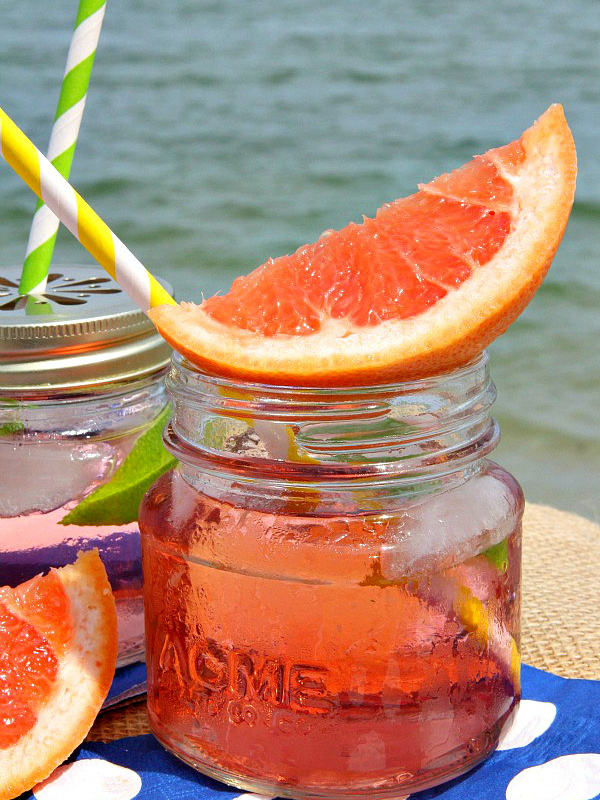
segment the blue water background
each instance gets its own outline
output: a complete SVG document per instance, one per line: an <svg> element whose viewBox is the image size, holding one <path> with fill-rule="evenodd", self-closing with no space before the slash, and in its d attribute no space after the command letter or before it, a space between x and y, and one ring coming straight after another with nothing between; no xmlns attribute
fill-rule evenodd
<svg viewBox="0 0 600 800"><path fill-rule="evenodd" d="M256 0L247 4L237 0L110 0L71 179L80 191L149 268L170 278L180 297L195 299L227 287L233 277L319 236L322 230L355 220L478 152L513 139L553 101L563 102L579 148L580 173L575 207L565 239L546 282L519 321L491 347L493 371L499 394L495 410L504 434L496 457L519 477L529 499L600 518L599 482L600 468L600 166L598 142L600 122L600 5L586 0L485 3L439 0L329 0ZM77 3L73 0L4 0L0 5L0 103L43 150L46 146ZM0 166L0 264L22 260L34 202L30 193L8 169ZM56 250L55 262L90 260L64 230Z"/></svg>

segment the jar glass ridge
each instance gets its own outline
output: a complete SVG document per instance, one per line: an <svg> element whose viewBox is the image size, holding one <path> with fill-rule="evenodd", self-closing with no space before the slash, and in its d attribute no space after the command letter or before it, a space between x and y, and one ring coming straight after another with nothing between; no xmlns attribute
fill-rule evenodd
<svg viewBox="0 0 600 800"><path fill-rule="evenodd" d="M431 786L464 772L490 753L517 705L519 694L520 529L523 499L516 480L487 458L498 440L498 427L488 413L496 393L485 356L453 373L389 386L315 389L255 385L203 374L175 355L167 383L173 405L173 419L165 433L166 446L180 461L178 469L158 480L144 501L140 516L145 584L149 707L153 730L169 749L204 772L250 791L300 797L396 796Z"/></svg>

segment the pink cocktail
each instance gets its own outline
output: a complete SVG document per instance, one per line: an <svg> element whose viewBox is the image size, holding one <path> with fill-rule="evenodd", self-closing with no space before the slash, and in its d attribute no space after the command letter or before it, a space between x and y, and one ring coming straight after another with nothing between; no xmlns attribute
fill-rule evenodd
<svg viewBox="0 0 600 800"><path fill-rule="evenodd" d="M355 390L287 390L222 381L195 371L176 357L169 382L174 402L174 421L165 441L180 461L179 469L162 477L147 494L140 513L145 588L149 713L154 732L167 748L202 771L252 792L297 797L399 796L430 786L468 770L493 750L520 697L519 624L521 492L513 477L485 458L497 439L497 428L484 412L494 396L484 359L459 372L415 384Z"/></svg>
<svg viewBox="0 0 600 800"><path fill-rule="evenodd" d="M44 298L21 298L18 293L19 269L7 268L0 272L0 585L16 585L40 573L74 561L78 551L98 547L117 599L121 663L143 656L143 607L137 506L144 489L160 472L160 430L156 430L155 443L138 444L153 425L162 426L159 418L166 405L163 377L170 350L117 284L87 267L58 267L50 276Z"/></svg>

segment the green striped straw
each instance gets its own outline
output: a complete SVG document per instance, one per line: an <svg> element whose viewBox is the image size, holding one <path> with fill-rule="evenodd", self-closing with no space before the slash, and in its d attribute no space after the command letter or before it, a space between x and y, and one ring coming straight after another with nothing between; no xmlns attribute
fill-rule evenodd
<svg viewBox="0 0 600 800"><path fill-rule="evenodd" d="M69 51L54 123L49 144L47 157L64 178L68 179L70 172L86 100L91 73L106 7L106 0L80 0L79 7ZM19 288L20 294L42 294L45 290L59 224L59 220L43 202L39 200L33 218Z"/></svg>

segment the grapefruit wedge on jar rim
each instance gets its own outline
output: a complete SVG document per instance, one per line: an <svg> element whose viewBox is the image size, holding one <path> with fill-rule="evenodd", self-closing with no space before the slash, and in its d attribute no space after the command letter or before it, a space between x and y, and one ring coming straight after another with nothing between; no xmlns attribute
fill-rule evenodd
<svg viewBox="0 0 600 800"><path fill-rule="evenodd" d="M84 739L94 721L109 690L115 670L117 651L117 623L115 603L105 569L96 550L79 554L75 563L35 578L15 588L0 587L0 800L16 797L50 775Z"/></svg>
<svg viewBox="0 0 600 800"><path fill-rule="evenodd" d="M561 240L573 202L576 176L576 149L561 106L553 104L518 140L477 157L458 169L419 186L418 192L382 206L374 217L322 235L317 242L300 247L294 254L271 259L248 275L236 279L227 294L206 299L199 306L185 301L177 306L163 305L149 313L162 336L191 362L210 372L259 382L305 386L333 386L379 384L427 376L465 365L504 331L523 310L543 280Z"/></svg>

